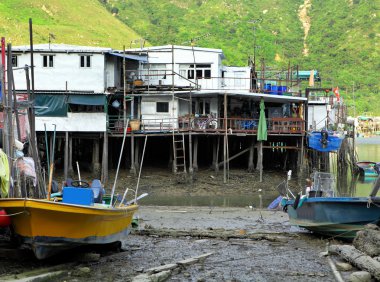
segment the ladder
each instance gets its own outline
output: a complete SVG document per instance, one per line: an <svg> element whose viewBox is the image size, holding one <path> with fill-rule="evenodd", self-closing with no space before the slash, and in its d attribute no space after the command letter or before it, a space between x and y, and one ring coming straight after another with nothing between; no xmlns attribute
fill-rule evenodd
<svg viewBox="0 0 380 282"><path fill-rule="evenodd" d="M173 147L174 167L174 173L187 173L186 169L185 148L185 140L183 132L182 134L178 135L173 134Z"/></svg>

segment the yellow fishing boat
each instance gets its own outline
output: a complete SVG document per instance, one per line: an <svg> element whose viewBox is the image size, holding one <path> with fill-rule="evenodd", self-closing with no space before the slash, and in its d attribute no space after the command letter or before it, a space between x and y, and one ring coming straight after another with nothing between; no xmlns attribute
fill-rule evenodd
<svg viewBox="0 0 380 282"><path fill-rule="evenodd" d="M137 204L123 205L116 207L110 205L98 203L84 204L75 204L42 199L14 198L0 198L0 205L11 218L11 222L15 234L20 237L22 243L30 247L38 259L43 259L53 255L60 251L82 245L93 244L104 244L121 241L128 235L134 213L138 210Z"/></svg>

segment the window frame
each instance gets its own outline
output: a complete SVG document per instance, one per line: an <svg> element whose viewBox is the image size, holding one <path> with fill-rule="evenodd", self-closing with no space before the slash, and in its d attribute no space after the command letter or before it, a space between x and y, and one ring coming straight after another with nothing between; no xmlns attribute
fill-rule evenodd
<svg viewBox="0 0 380 282"><path fill-rule="evenodd" d="M42 55L42 67L45 68L54 68L54 55L48 54L46 55Z"/></svg>
<svg viewBox="0 0 380 282"><path fill-rule="evenodd" d="M90 55L79 55L79 67L82 68L91 68L92 66L92 61L91 57L93 56ZM83 66L82 64L83 62Z"/></svg>
<svg viewBox="0 0 380 282"><path fill-rule="evenodd" d="M156 103L156 113L169 113L169 102L161 101L157 102ZM161 106L165 108L164 109L160 109L159 107Z"/></svg>
<svg viewBox="0 0 380 282"><path fill-rule="evenodd" d="M18 55L12 54L11 63L12 61L12 67L18 67Z"/></svg>

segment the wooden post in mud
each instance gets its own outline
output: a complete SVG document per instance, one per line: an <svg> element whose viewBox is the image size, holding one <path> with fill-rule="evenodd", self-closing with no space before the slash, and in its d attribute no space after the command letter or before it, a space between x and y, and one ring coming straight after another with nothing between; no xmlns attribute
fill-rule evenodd
<svg viewBox="0 0 380 282"><path fill-rule="evenodd" d="M193 149L192 138L192 134L193 133L189 132L189 171L191 181L193 178L193 171L194 173L193 166Z"/></svg>
<svg viewBox="0 0 380 282"><path fill-rule="evenodd" d="M68 177L68 170L69 152L69 135L67 130L65 133L65 141L64 158L64 179L66 180Z"/></svg>
<svg viewBox="0 0 380 282"><path fill-rule="evenodd" d="M68 158L68 175L72 175L73 173L72 163L73 157L72 159L73 151L73 140L72 136L69 135L69 141Z"/></svg>
<svg viewBox="0 0 380 282"><path fill-rule="evenodd" d="M258 145L258 150L257 167L258 171L259 169L260 175L260 182L262 182L263 166L262 161L263 163L263 143L261 140Z"/></svg>
<svg viewBox="0 0 380 282"><path fill-rule="evenodd" d="M227 137L228 139L227 132L227 94L225 91L224 96L224 124L225 130L223 146L223 183L227 183L227 143Z"/></svg>
<svg viewBox="0 0 380 282"><path fill-rule="evenodd" d="M254 168L254 165L253 161L254 157L254 147L255 143L254 136L250 141L249 153L248 164L248 172L253 172Z"/></svg>
<svg viewBox="0 0 380 282"><path fill-rule="evenodd" d="M101 182L105 185L109 184L108 183L108 136L107 132L104 132L103 144L102 161L102 165Z"/></svg>
<svg viewBox="0 0 380 282"><path fill-rule="evenodd" d="M131 136L131 163L130 172L135 175L136 175L135 162L135 141L134 134L132 131Z"/></svg>
<svg viewBox="0 0 380 282"><path fill-rule="evenodd" d="M216 136L213 141L213 160L212 167L214 168L215 172L218 172L219 170L218 160L219 152L220 139L219 136Z"/></svg>
<svg viewBox="0 0 380 282"><path fill-rule="evenodd" d="M140 139L138 139L140 138L136 139L135 150L134 155L135 155L134 160L135 174L136 172L136 168L139 168L140 164L139 156L140 154Z"/></svg>
<svg viewBox="0 0 380 282"><path fill-rule="evenodd" d="M198 136L195 136L194 139L194 144L193 161L193 169L194 171L198 171L198 164L197 160L198 150Z"/></svg>
<svg viewBox="0 0 380 282"><path fill-rule="evenodd" d="M299 175L302 175L303 174L304 158L304 136L302 136L301 139L301 149L302 150L298 151L299 156L298 157L298 171Z"/></svg>
<svg viewBox="0 0 380 282"><path fill-rule="evenodd" d="M100 139L96 138L94 139L93 140L93 146L92 163L92 170L95 177L99 176L98 175L99 170L100 166L99 161L99 140Z"/></svg>

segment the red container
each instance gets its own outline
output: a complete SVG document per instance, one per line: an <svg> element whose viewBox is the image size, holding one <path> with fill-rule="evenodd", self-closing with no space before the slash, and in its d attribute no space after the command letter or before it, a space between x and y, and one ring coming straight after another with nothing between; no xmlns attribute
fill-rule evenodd
<svg viewBox="0 0 380 282"><path fill-rule="evenodd" d="M0 227L6 227L10 225L11 224L11 220L9 216L7 216L6 210L2 209L0 211Z"/></svg>

